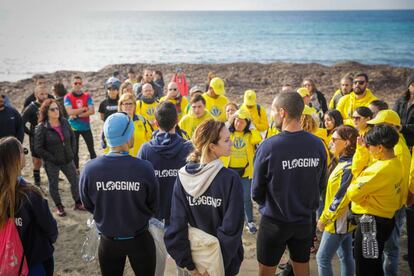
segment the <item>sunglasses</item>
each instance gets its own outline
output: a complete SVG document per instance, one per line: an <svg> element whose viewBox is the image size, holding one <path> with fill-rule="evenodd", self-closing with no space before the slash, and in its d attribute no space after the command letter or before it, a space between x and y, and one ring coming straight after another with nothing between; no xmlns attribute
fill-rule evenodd
<svg viewBox="0 0 414 276"><path fill-rule="evenodd" d="M82 82L75 82L72 84L77 85L82 85Z"/></svg>
<svg viewBox="0 0 414 276"><path fill-rule="evenodd" d="M358 121L362 118L359 116L352 116L352 119L356 121Z"/></svg>
<svg viewBox="0 0 414 276"><path fill-rule="evenodd" d="M343 140L345 139L333 137L332 136L331 141L334 143L338 141Z"/></svg>
<svg viewBox="0 0 414 276"><path fill-rule="evenodd" d="M364 85L365 83L365 81L361 80L359 81L355 81L353 82L355 86L356 85Z"/></svg>
<svg viewBox="0 0 414 276"><path fill-rule="evenodd" d="M177 91L177 88L169 88L171 89L167 89L170 91Z"/></svg>
<svg viewBox="0 0 414 276"><path fill-rule="evenodd" d="M49 111L55 112L53 111L59 111L59 107L52 107L54 108L49 108Z"/></svg>

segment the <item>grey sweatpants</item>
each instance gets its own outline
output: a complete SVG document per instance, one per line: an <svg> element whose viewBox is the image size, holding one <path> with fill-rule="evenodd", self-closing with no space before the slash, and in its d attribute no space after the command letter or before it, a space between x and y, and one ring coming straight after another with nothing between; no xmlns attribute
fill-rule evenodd
<svg viewBox="0 0 414 276"><path fill-rule="evenodd" d="M49 192L56 206L62 205L61 199L59 193L58 187L59 183L59 171L62 171L68 180L70 185L72 196L75 202L79 202L80 200L78 184L78 177L75 165L73 161L67 164L63 165L57 165L51 162L45 161L44 166L48 178L49 186Z"/></svg>

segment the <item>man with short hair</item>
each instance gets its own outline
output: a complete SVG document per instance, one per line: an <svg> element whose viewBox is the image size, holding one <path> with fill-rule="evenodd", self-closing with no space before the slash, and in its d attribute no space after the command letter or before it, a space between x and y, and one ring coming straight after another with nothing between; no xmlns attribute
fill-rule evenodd
<svg viewBox="0 0 414 276"><path fill-rule="evenodd" d="M153 165L158 182L158 206L155 218L160 221L167 227L170 223L170 214L173 189L177 176L178 170L186 164L186 158L192 150L192 146L191 142L184 139L176 133L175 128L177 124L177 112L174 104L167 101L159 104L156 109L155 116L159 130L153 138L142 146L138 154L138 158L150 161ZM157 260L159 264L163 264L157 270L156 275L164 275L165 264L165 260ZM164 232L164 228L155 222L154 225L161 227L160 231Z"/></svg>
<svg viewBox="0 0 414 276"><path fill-rule="evenodd" d="M336 109L340 112L343 118L344 124L353 126L352 116L354 111L359 107L363 106L367 107L372 101L377 100L377 97L373 95L372 91L368 87L367 89L368 83L368 75L365 73L358 73L354 76L353 83L353 91L347 95L343 96L338 102Z"/></svg>
<svg viewBox="0 0 414 276"><path fill-rule="evenodd" d="M289 83L284 83L281 88L281 92L284 93L286 93L295 92L292 85Z"/></svg>
<svg viewBox="0 0 414 276"><path fill-rule="evenodd" d="M377 115L379 111L384 110L390 109L389 108L388 104L384 101L380 100L375 100L371 102L368 107L373 113L373 118Z"/></svg>
<svg viewBox="0 0 414 276"><path fill-rule="evenodd" d="M162 97L163 93L162 89L153 81L153 70L147 69L145 69L143 73L142 85L137 87L136 89L136 93L137 99L140 99L142 92L143 85L147 83L149 84L153 87L155 94L154 92L155 98L157 98L158 99Z"/></svg>
<svg viewBox="0 0 414 276"><path fill-rule="evenodd" d="M35 185L40 186L41 181L40 170L42 163L41 157L34 151L34 144L35 128L38 124L39 110L43 101L48 98L48 94L47 90L45 86L37 86L35 89L35 101L32 101L24 110L22 114L23 127L25 132L29 137L29 143L32 157L33 167L33 176ZM27 128L26 125L29 121L30 127L31 128Z"/></svg>
<svg viewBox="0 0 414 276"><path fill-rule="evenodd" d="M74 76L73 79L72 86L73 90L64 97L64 105L67 112L69 116L69 122L75 134L76 140L76 149L74 161L77 169L79 169L79 140L80 136L82 136L87 146L91 159L96 158L96 154L94 148L94 142L92 133L90 125L90 116L95 113L93 101L91 97L87 92L83 92L82 89L83 84L81 76Z"/></svg>
<svg viewBox="0 0 414 276"><path fill-rule="evenodd" d="M209 90L202 95L206 101L206 108L211 114L216 121L224 122L227 120L225 111L225 107L228 102L228 98L225 96L225 89L223 79L216 77L210 81Z"/></svg>
<svg viewBox="0 0 414 276"><path fill-rule="evenodd" d="M353 78L349 75L347 75L343 77L340 82L340 89L336 90L329 104L329 109L335 109L339 101L343 96L347 95L352 92Z"/></svg>
<svg viewBox="0 0 414 276"><path fill-rule="evenodd" d="M128 71L128 79L124 81L126 82L124 83L130 83L132 85L136 84L137 82L138 84L138 79L136 74L133 68L129 68Z"/></svg>
<svg viewBox="0 0 414 276"><path fill-rule="evenodd" d="M326 152L322 141L315 136L305 131L301 127L300 120L304 106L303 101L298 93L279 93L272 103L272 116L276 126L282 129L281 133L266 140L258 147L255 157L252 187L252 197L259 205L259 210L262 215L257 240L257 258L259 262L259 276L275 275L276 268L287 246L289 250L295 276L309 275L309 261L310 253L309 248L312 238L312 214L318 208L321 185L324 181L326 172Z"/></svg>
<svg viewBox="0 0 414 276"><path fill-rule="evenodd" d="M142 86L142 91L141 98L136 101L136 114L138 114L144 117L151 125L154 130L158 129L156 123L155 118L155 110L159 103L154 94L154 90L151 84L147 83Z"/></svg>
<svg viewBox="0 0 414 276"><path fill-rule="evenodd" d="M187 98L182 96L178 88L178 84L174 82L170 82L167 87L167 93L164 97L160 98L160 102L167 101L169 101L175 105L178 115L178 120L181 120L185 113L184 114L185 109L188 104L188 102Z"/></svg>
<svg viewBox="0 0 414 276"><path fill-rule="evenodd" d="M200 95L196 95L195 97L191 98L190 104L191 108L190 112L181 119L178 124L180 128L187 132L188 136L192 137L193 134L198 125L199 125L203 122L209 119L213 119L213 118L209 112L205 110L206 102L204 98Z"/></svg>
<svg viewBox="0 0 414 276"><path fill-rule="evenodd" d="M36 87L42 86L46 87L47 85L45 77L43 75L39 75L34 77L35 88L36 90ZM23 107L23 111L31 102L36 101L35 92L34 92L31 94L25 99ZM54 99L54 96L48 93L48 98Z"/></svg>
<svg viewBox="0 0 414 276"><path fill-rule="evenodd" d="M5 105L5 95L0 95L0 138L11 136L16 137L23 144L24 134L23 124L21 116L17 110L12 107Z"/></svg>
<svg viewBox="0 0 414 276"><path fill-rule="evenodd" d="M244 94L244 98L243 103L240 108L241 109L242 108L246 109L249 113L252 119L252 121L257 130L260 132L266 131L269 127L269 125L265 108L259 105L256 101L256 92L253 90L246 90Z"/></svg>

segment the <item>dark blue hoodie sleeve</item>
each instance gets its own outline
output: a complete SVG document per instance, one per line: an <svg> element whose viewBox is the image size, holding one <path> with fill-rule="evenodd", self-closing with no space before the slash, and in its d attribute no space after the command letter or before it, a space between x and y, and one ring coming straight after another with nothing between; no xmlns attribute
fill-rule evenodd
<svg viewBox="0 0 414 276"><path fill-rule="evenodd" d="M89 212L93 214L94 212L95 206L89 195L89 182L87 176L87 168L85 165L84 171L83 169L80 176L79 187L80 198L84 206Z"/></svg>
<svg viewBox="0 0 414 276"><path fill-rule="evenodd" d="M172 198L170 224L167 228L164 238L166 248L171 257L175 260L177 266L191 270L195 270L195 265L192 259L190 243L188 237L188 220L186 212L185 195L178 177L177 178L174 187Z"/></svg>
<svg viewBox="0 0 414 276"><path fill-rule="evenodd" d="M40 195L34 192L31 192L30 197L30 202L33 207L32 211L34 215L36 221L38 225L44 234L48 238L51 243L55 243L58 236L58 232L57 223L53 217L51 213L46 199L45 199Z"/></svg>
<svg viewBox="0 0 414 276"><path fill-rule="evenodd" d="M153 215L156 214L157 208L157 203L158 185L159 187L158 181L155 175L153 166L152 165L149 161L146 161L149 167L147 170L148 174L148 179L149 183L148 188L148 194L146 202Z"/></svg>
<svg viewBox="0 0 414 276"><path fill-rule="evenodd" d="M243 188L240 179L236 174L232 179L232 184L229 193L229 197L228 201L221 226L217 230L217 237L220 242L221 251L223 255L224 267L227 268L230 263L239 252L238 248L240 248L241 244L241 239L244 222Z"/></svg>
<svg viewBox="0 0 414 276"><path fill-rule="evenodd" d="M146 149L147 151L146 147L147 143L146 143L142 145L137 155L137 158L144 159L142 160L147 160L146 153Z"/></svg>
<svg viewBox="0 0 414 276"><path fill-rule="evenodd" d="M255 155L254 162L254 166L252 182L252 199L260 205L264 205L266 198L266 192L268 180L267 181L268 169L268 153L269 151L265 148L266 144L262 144L257 150Z"/></svg>

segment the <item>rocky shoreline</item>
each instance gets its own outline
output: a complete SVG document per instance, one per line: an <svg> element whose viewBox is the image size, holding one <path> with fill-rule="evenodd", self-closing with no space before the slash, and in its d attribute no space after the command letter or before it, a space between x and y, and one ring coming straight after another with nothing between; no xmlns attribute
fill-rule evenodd
<svg viewBox="0 0 414 276"><path fill-rule="evenodd" d="M367 65L354 62L339 63L331 66L326 66L314 63L306 64L296 64L279 62L266 64L258 63L241 63L217 64L127 64L109 65L96 72L64 71L43 74L50 85L59 81L69 88L71 77L76 74L80 74L84 79L85 88L93 95L96 104L100 102L105 96L104 82L113 72L118 71L125 77L128 69L132 67L138 72L142 72L144 68L151 68L163 72L165 83L169 80L178 66L183 69L191 86L197 84L206 84L208 71L213 71L225 80L227 96L236 102L240 102L244 91L248 89L255 89L258 94L258 101L265 105L269 104L284 82L291 83L295 88L300 86L302 81L306 76L314 79L319 90L323 92L328 101L337 88L341 77L346 74L361 71L368 73L370 80L369 86L379 98L393 104L396 98L406 90L405 84L407 76L414 73L414 68L395 67L387 65ZM30 78L14 82L0 82L0 94L6 94L11 98L13 105L20 109L26 96L32 92L34 87L34 81Z"/></svg>

